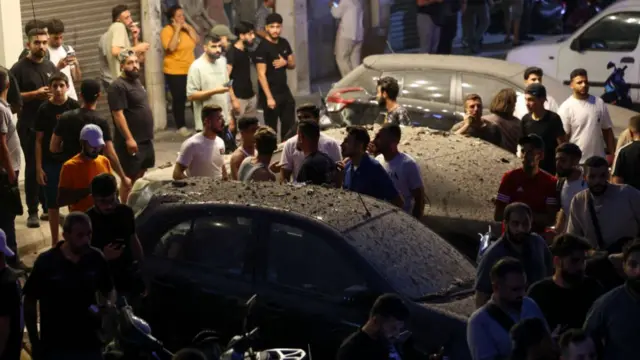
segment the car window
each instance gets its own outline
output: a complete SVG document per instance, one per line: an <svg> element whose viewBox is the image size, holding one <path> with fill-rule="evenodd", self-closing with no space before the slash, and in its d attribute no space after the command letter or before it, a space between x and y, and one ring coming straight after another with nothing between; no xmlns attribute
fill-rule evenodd
<svg viewBox="0 0 640 360"><path fill-rule="evenodd" d="M426 101L430 101L444 103L450 103L451 98L450 93L451 79L452 73L440 71L401 71L397 72L386 72L381 76L391 76L398 80L400 87L400 97Z"/></svg>
<svg viewBox="0 0 640 360"><path fill-rule="evenodd" d="M372 95L376 95L376 86L377 80L380 75L380 71L375 70L361 66L350 73L344 78L335 85L334 88L359 87L363 88L368 94Z"/></svg>
<svg viewBox="0 0 640 360"><path fill-rule="evenodd" d="M580 35L580 45L583 49L592 50L623 52L632 51L636 49L640 35L640 12L619 12L603 17Z"/></svg>
<svg viewBox="0 0 640 360"><path fill-rule="evenodd" d="M307 291L314 292L330 296L342 297L348 288L367 286L363 276L359 275L345 257L328 244L322 237L299 228L279 223L272 223L270 231L269 251L268 259L269 263L268 276L268 281L281 285Z"/></svg>
<svg viewBox="0 0 640 360"><path fill-rule="evenodd" d="M492 77L466 73L462 73L462 101L464 101L465 97L470 94L479 94L483 103L483 110L487 113L494 96L501 90L505 88L515 88L511 83L504 82Z"/></svg>
<svg viewBox="0 0 640 360"><path fill-rule="evenodd" d="M245 266L245 251L253 235L252 220L247 218L227 216L205 216L182 222L173 227L164 234L156 248L155 255L165 257L180 262L196 266L220 270L227 274L239 275L247 273Z"/></svg>

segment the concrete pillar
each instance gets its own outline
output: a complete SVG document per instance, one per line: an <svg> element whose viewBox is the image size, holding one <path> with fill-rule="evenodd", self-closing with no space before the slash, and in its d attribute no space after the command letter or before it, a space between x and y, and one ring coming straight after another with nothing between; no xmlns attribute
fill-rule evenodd
<svg viewBox="0 0 640 360"><path fill-rule="evenodd" d="M141 0L141 9L143 40L151 45L145 56L145 74L146 88L154 120L154 128L156 131L165 129L167 125L166 98L163 71L163 60L164 52L160 38L160 32L162 28L162 14L160 1L156 0Z"/></svg>
<svg viewBox="0 0 640 360"><path fill-rule="evenodd" d="M19 0L0 0L0 65L10 68L17 60L19 55L24 47L23 43L20 2Z"/></svg>
<svg viewBox="0 0 640 360"><path fill-rule="evenodd" d="M309 64L308 38L307 15L307 0L276 0L276 12L282 15L284 22L282 26L282 31L281 36L285 38L290 42L296 61L296 69L288 73L288 84L291 90L294 95L307 95L310 93Z"/></svg>

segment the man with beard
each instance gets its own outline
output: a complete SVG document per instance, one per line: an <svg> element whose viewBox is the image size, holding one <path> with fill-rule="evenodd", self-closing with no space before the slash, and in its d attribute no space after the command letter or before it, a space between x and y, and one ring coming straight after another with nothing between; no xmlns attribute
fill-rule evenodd
<svg viewBox="0 0 640 360"><path fill-rule="evenodd" d="M494 220L502 222L505 206L513 202L521 202L527 204L533 212L533 231L543 235L546 227L553 224L558 210L557 203L556 178L540 169L539 165L544 156L545 143L537 134L530 134L519 140L518 144L521 149L522 167L506 172L503 176L498 191L495 207Z"/></svg>
<svg viewBox="0 0 640 360"><path fill-rule="evenodd" d="M625 183L630 185L637 189L640 189L640 114L629 118L629 126L628 128L632 137L632 141L629 143L618 149L613 167L613 172L612 183L621 184Z"/></svg>
<svg viewBox="0 0 640 360"><path fill-rule="evenodd" d="M637 359L640 342L640 333L638 323L640 316L640 244L637 240L623 251L624 270L627 277L626 283L604 295L598 299L588 313L584 326L585 331L592 336L598 345L603 346L603 360L626 359Z"/></svg>
<svg viewBox="0 0 640 360"><path fill-rule="evenodd" d="M400 92L399 85L396 79L388 76L378 80L377 85L377 94L376 99L380 107L386 111L384 123L390 123L400 125L411 126L412 124L408 113L406 109L397 103L397 98Z"/></svg>
<svg viewBox="0 0 640 360"><path fill-rule="evenodd" d="M251 78L251 70L252 62L249 50L253 44L255 37L253 24L242 21L236 26L235 31L238 39L229 50L226 55L227 59L227 68L229 77L233 82L229 92L230 96L234 119L239 119L244 116L256 117L257 111L257 100ZM235 127L235 120L230 125L230 130L234 131Z"/></svg>
<svg viewBox="0 0 640 360"><path fill-rule="evenodd" d="M589 84L587 71L579 68L572 71L570 75L570 86L574 93L559 107L558 113L561 117L565 133L569 136L569 141L578 145L583 152L582 163L592 156L605 157L605 146L609 153L606 157L608 163L612 164L616 148L611 119L606 105L601 98L589 94Z"/></svg>
<svg viewBox="0 0 640 360"><path fill-rule="evenodd" d="M128 206L118 202L118 189L115 177L109 173L103 173L93 178L90 188L94 206L88 210L86 214L90 217L93 230L93 235L91 239L91 246L101 250L109 264L115 287L118 296L126 296L132 305L137 303L144 291L145 287L139 272L139 267L144 259L143 250L135 231L135 217L132 209Z"/></svg>
<svg viewBox="0 0 640 360"><path fill-rule="evenodd" d="M342 179L337 172L336 163L326 153L319 151L320 127L318 123L312 120L303 120L299 122L297 132L297 143L296 148L303 153L305 157L300 168L299 174L295 180L299 183L308 183L318 185L328 185L337 187L341 186Z"/></svg>
<svg viewBox="0 0 640 360"><path fill-rule="evenodd" d="M542 84L543 74L543 70L538 67L527 67L523 73L524 77L524 84L525 88L534 83ZM529 112L526 105L526 99L524 93L520 93L517 95L516 106L513 115L519 119L520 119ZM554 98L549 95L548 94L546 100L544 103L544 109L557 113L558 111L558 105Z"/></svg>
<svg viewBox="0 0 640 360"><path fill-rule="evenodd" d="M473 360L485 360L506 359L512 353L512 343L510 337L510 330L518 322L525 319L534 318L541 319L546 324L544 316L534 301L526 296L527 278L525 274L525 267L518 259L506 256L491 266L490 278L492 293L489 301L474 312L468 320L467 331L467 340Z"/></svg>
<svg viewBox="0 0 640 360"><path fill-rule="evenodd" d="M229 118L229 111L228 107L229 99L229 78L226 58L222 57L222 43L219 37L209 34L204 38L204 54L194 61L189 69L187 81L187 99L193 102L193 108L196 131L203 131L202 113L204 106L214 104L222 108L222 115L224 119Z"/></svg>
<svg viewBox="0 0 640 360"><path fill-rule="evenodd" d="M564 234L555 238L551 248L555 272L553 276L533 284L529 289L528 296L535 300L545 316L548 324L551 329L559 328L560 333L570 328L578 328L583 324L587 313L595 300L605 292L602 287L596 280L584 276L587 252L592 249L587 241L572 234Z"/></svg>
<svg viewBox="0 0 640 360"><path fill-rule="evenodd" d="M465 99L464 105L465 111L465 115L464 120L456 124L451 128L451 132L461 135L475 137L501 147L502 142L502 135L498 126L492 122L482 118L483 106L481 97L477 94L468 94Z"/></svg>
<svg viewBox="0 0 640 360"><path fill-rule="evenodd" d="M48 78L58 70L54 64L45 58L49 36L44 29L31 29L28 35L28 45L30 52L26 57L18 61L11 69L11 73L16 79L23 101L23 106L18 116L17 128L25 158L25 192L28 209L27 227L36 228L40 226L38 215L38 205L42 203L43 213L47 214L46 201L43 190L37 183L37 171L35 161L35 151L36 133L34 129L38 109L51 95Z"/></svg>
<svg viewBox="0 0 640 360"><path fill-rule="evenodd" d="M501 259L505 257L514 257L526 265L526 278L529 285L550 276L553 272L552 256L545 241L539 235L531 233L532 212L530 207L524 203L514 202L504 207L504 219L505 231L501 237L487 249L481 258L478 265L475 288L476 292L476 307L481 307L490 299L492 291L491 272L492 267Z"/></svg>
<svg viewBox="0 0 640 360"><path fill-rule="evenodd" d="M180 180L188 177L199 176L227 180L227 173L224 162L225 146L224 141L217 134L224 129L224 120L221 107L216 105L205 105L202 111L202 121L204 125L204 130L191 136L182 145L174 168L173 175L173 180Z"/></svg>
<svg viewBox="0 0 640 360"><path fill-rule="evenodd" d="M264 111L265 124L274 129L278 130L278 119L280 122L280 137L283 142L294 135L295 113L295 101L287 83L287 70L294 70L296 65L292 49L288 41L280 36L283 19L280 14L272 13L267 16L265 29L268 35L258 46L255 53L255 59L258 76L260 95L260 103Z"/></svg>
<svg viewBox="0 0 640 360"><path fill-rule="evenodd" d="M80 140L82 147L82 151L78 154L64 163L61 170L60 174L58 194L58 206L69 206L69 211L80 211L84 212L93 206L90 190L90 184L94 177L102 173L111 173L112 169L108 159L100 154L105 144L103 138L103 133L99 126L92 124L85 125L80 134Z"/></svg>
<svg viewBox="0 0 640 360"><path fill-rule="evenodd" d="M35 262L33 270L24 287L24 316L34 359L102 359L102 343L97 333L101 326L100 318L94 318L90 312L90 307L99 305L98 294L109 300L113 300L113 286L107 262L99 250L90 246L92 230L90 217L81 212L72 212L65 219L63 227L63 241L58 242L55 247L39 255Z"/></svg>
<svg viewBox="0 0 640 360"><path fill-rule="evenodd" d="M579 165L582 153L579 147L575 144L566 142L560 145L556 149L555 157L556 165L556 170L558 177L556 188L557 190L557 199L559 202L560 208L556 217L555 229L556 233L560 234L565 232L567 224L567 218L570 212L571 203L576 194L587 188L587 184L584 178L582 167Z"/></svg>
<svg viewBox="0 0 640 360"><path fill-rule="evenodd" d="M611 246L624 237L636 237L640 232L640 191L628 185L621 185L609 183L610 174L608 160L598 156L594 156L587 159L584 164L586 180L588 188L577 194L572 201L567 232L579 236L586 238L592 247L597 250L610 252Z"/></svg>
<svg viewBox="0 0 640 360"><path fill-rule="evenodd" d="M117 130L114 135L114 147L119 160L125 174L131 181L132 185L145 174L147 169L154 167L155 163L155 153L153 141L154 137L154 123L146 91L140 81L140 65L137 55L131 50L124 50L120 55L120 64L122 71L120 76L112 82L108 90L108 102ZM126 203L130 191L130 187L122 186L119 191L122 202Z"/></svg>
<svg viewBox="0 0 640 360"><path fill-rule="evenodd" d="M582 329L570 329L562 334L559 340L558 344L561 354L560 360L597 360L598 356L595 344L592 338L585 333Z"/></svg>
<svg viewBox="0 0 640 360"><path fill-rule="evenodd" d="M210 29L209 34L219 37L221 39L222 47L222 53L225 57L230 48L233 43L237 40L237 36L232 33L228 26L223 24L219 24Z"/></svg>

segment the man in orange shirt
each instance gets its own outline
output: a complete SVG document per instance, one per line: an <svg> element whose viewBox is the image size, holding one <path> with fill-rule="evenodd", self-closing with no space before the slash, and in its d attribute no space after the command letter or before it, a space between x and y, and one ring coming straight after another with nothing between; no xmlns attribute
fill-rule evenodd
<svg viewBox="0 0 640 360"><path fill-rule="evenodd" d="M79 211L84 212L93 206L93 201L91 197L90 186L94 177L103 173L111 173L112 169L109 160L100 154L105 144L103 138L103 134L101 128L94 124L87 124L82 129L80 135L80 140L82 147L82 151L64 163L61 171L58 192L58 202L60 207L69 205L69 211Z"/></svg>

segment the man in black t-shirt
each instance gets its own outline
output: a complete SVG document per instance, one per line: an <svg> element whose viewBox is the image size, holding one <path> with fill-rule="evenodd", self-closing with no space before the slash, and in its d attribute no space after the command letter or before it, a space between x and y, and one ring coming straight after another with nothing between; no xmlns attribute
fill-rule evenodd
<svg viewBox="0 0 640 360"><path fill-rule="evenodd" d="M95 360L102 359L102 344L97 332L101 327L101 318L95 316L90 312L90 308L104 302L99 300L99 296L113 301L113 286L107 263L101 251L90 246L92 231L91 221L85 213L71 212L65 219L63 230L64 241L58 242L55 247L39 255L35 262L33 270L24 286L24 318L35 359L49 358L54 359L80 359Z"/></svg>
<svg viewBox="0 0 640 360"><path fill-rule="evenodd" d="M281 142L293 136L295 119L295 101L287 83L287 70L295 69L295 59L289 42L280 36L283 19L280 14L272 13L267 16L265 29L267 36L259 45L255 53L255 60L257 68L260 93L259 100L264 112L265 125L278 130L278 118L280 121L280 132Z"/></svg>
<svg viewBox="0 0 640 360"><path fill-rule="evenodd" d="M14 65L10 71L17 81L23 101L23 106L18 117L17 128L25 158L25 192L28 209L27 226L33 228L40 226L38 216L38 204L42 204L43 212L47 214L46 201L43 191L38 186L35 159L35 143L36 137L34 126L38 108L50 97L51 93L49 86L49 77L58 70L55 65L45 58L48 41L47 32L41 29L33 29L29 32L28 39L29 54Z"/></svg>
<svg viewBox="0 0 640 360"><path fill-rule="evenodd" d="M126 296L131 303L135 303L144 291L144 286L139 273L139 266L143 260L143 250L135 231L134 211L126 205L118 203L117 184L114 176L105 172L93 178L91 185L91 193L95 206L87 211L92 223L93 231L91 246L102 250L109 264L118 296Z"/></svg>
<svg viewBox="0 0 640 360"><path fill-rule="evenodd" d="M114 135L114 146L124 172L133 184L145 174L146 170L155 166L155 152L153 143L154 135L154 125L152 113L149 103L146 90L138 79L140 75L140 64L138 58L132 50L123 50L119 56L121 67L121 76L113 81L108 90L108 102L117 129ZM130 188L120 187L121 202L126 203Z"/></svg>
<svg viewBox="0 0 640 360"><path fill-rule="evenodd" d="M555 151L556 147L560 144L568 141L568 137L564 130L561 118L558 114L545 108L545 103L547 100L546 88L540 83L531 83L525 90L525 95L526 105L529 113L522 117L521 122L522 135L527 136L530 134L535 134L542 138L545 144L544 157L540 163L540 168L552 175L556 175Z"/></svg>
<svg viewBox="0 0 640 360"><path fill-rule="evenodd" d="M629 129L632 135L632 141L618 149L613 166L612 182L618 184L628 184L640 190L640 115L637 115L630 118L629 123Z"/></svg>
<svg viewBox="0 0 640 360"><path fill-rule="evenodd" d="M334 186L342 185L336 182L337 167L336 163L326 154L318 150L318 146L320 135L320 128L318 123L313 120L303 120L298 123L297 138L297 150L302 151L305 157L297 177L296 181L300 183L309 183L317 185L321 185L326 184Z"/></svg>
<svg viewBox="0 0 640 360"><path fill-rule="evenodd" d="M36 132L36 151L35 155L37 176L38 184L43 187L48 207L48 218L51 236L52 246L55 246L59 238L59 207L57 203L58 188L59 178L63 163L52 155L50 148L51 138L58 121L64 112L79 108L80 106L77 101L67 96L67 92L69 87L69 80L64 73L58 72L50 77L49 82L49 86L52 92L52 97L47 101L41 105L38 111L34 127Z"/></svg>
<svg viewBox="0 0 640 360"><path fill-rule="evenodd" d="M249 48L251 48L255 39L254 26L250 22L241 21L235 28L235 33L238 39L230 48L226 55L227 59L227 68L229 72L229 77L233 82L230 93L234 121L230 125L230 130L235 131L235 120L244 116L255 117L257 112L257 101L251 78L251 57L249 53Z"/></svg>
<svg viewBox="0 0 640 360"><path fill-rule="evenodd" d="M537 303L545 317L551 331L559 327L560 333L570 328L580 328L584 322L587 313L595 300L605 292L603 288L596 280L584 276L587 252L592 249L588 242L581 238L571 234L564 234L555 238L551 248L555 270L554 275L550 278L544 279L532 285L529 290L528 295Z"/></svg>
<svg viewBox="0 0 640 360"><path fill-rule="evenodd" d="M7 240L4 231L0 228L0 334L6 334L6 338L0 338L0 360L19 360L22 347L22 342L23 326L21 318L22 313L21 288L17 273L7 265L6 260L15 256L14 252L7 246Z"/></svg>

